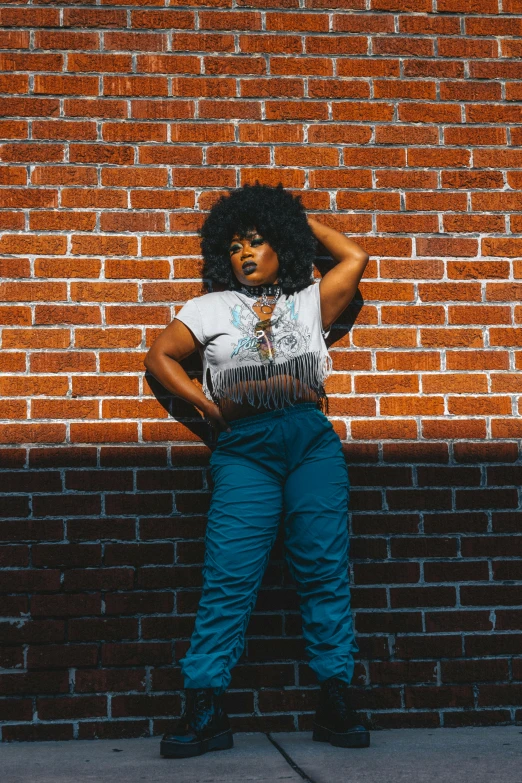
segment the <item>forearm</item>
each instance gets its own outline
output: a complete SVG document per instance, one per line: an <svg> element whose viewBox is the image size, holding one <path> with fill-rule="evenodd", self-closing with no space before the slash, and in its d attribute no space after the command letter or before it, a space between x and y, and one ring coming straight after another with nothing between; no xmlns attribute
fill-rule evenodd
<svg viewBox="0 0 522 783"><path fill-rule="evenodd" d="M364 249L354 241L348 238L340 232L319 222L319 221L307 215L308 222L315 237L325 248L336 262L351 259L364 262L368 259L368 255Z"/></svg>
<svg viewBox="0 0 522 783"><path fill-rule="evenodd" d="M147 357L146 369L161 383L163 387L172 393L198 408L202 413L206 414L208 407L214 405L193 382L179 362L162 353L153 354Z"/></svg>

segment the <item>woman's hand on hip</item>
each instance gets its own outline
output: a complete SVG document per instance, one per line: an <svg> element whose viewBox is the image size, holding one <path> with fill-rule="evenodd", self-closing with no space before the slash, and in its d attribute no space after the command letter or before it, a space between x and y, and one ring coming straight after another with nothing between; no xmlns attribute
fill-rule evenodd
<svg viewBox="0 0 522 783"><path fill-rule="evenodd" d="M205 407L204 414L206 420L209 421L210 425L219 432L228 431L230 433L231 429L228 423L221 413L219 407L214 403L209 402L208 406Z"/></svg>

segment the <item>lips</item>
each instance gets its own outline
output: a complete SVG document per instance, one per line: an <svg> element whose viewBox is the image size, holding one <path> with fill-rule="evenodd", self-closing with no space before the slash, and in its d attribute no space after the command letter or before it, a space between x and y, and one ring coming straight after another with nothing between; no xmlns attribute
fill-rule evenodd
<svg viewBox="0 0 522 783"><path fill-rule="evenodd" d="M242 265L242 269L246 274L253 272L256 268L257 270L257 264L251 261L247 261Z"/></svg>

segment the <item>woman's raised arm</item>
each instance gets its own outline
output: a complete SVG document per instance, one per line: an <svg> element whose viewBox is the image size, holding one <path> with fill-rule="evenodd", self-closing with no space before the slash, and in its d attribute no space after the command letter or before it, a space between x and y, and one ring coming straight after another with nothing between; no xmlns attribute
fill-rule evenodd
<svg viewBox="0 0 522 783"><path fill-rule="evenodd" d="M363 248L340 232L321 223L314 218L307 216L308 222L316 239L326 248L336 263L334 267L324 274L320 282L320 296L323 327L327 331L352 300L370 257Z"/></svg>

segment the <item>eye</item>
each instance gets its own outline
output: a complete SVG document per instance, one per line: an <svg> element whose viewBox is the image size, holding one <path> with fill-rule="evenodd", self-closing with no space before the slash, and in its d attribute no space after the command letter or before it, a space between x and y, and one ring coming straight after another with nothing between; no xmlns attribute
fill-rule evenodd
<svg viewBox="0 0 522 783"><path fill-rule="evenodd" d="M264 239L261 237L257 237L251 241L251 246L256 246L261 244L264 243Z"/></svg>
<svg viewBox="0 0 522 783"><path fill-rule="evenodd" d="M235 254L237 252L241 249L241 246L237 244L233 244L235 245L230 246L229 251L231 254Z"/></svg>

